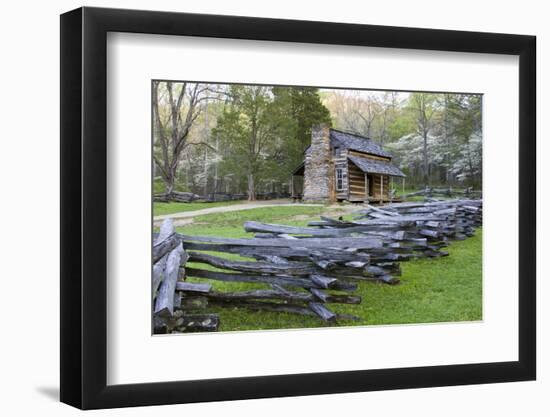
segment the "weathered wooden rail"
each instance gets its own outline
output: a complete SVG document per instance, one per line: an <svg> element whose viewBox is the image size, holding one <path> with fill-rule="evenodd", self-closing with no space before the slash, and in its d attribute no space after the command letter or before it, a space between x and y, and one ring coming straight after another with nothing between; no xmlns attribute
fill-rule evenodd
<svg viewBox="0 0 550 417"><path fill-rule="evenodd" d="M414 258L448 256L444 249L450 240L460 240L473 235L474 229L482 224L482 200L447 200L430 202L388 204L384 207L368 206L356 213L356 218L352 221L322 217L320 221L310 222L308 227L300 227L250 222L244 224L245 230L255 234L254 238L224 238L205 236L189 236L176 233L172 221L166 219L155 238L153 248L153 288L155 332L216 331L220 322L217 314L204 314L204 309L208 306L245 308L255 310L292 313L317 317L328 322L357 319L353 316L336 314L326 305L333 303L360 304L361 297L351 294L357 287L357 281L370 281L397 285L401 271L400 263ZM264 288L237 292L214 291L210 283L185 282L188 277L200 280L261 284ZM223 254L238 254L242 259L227 259Z"/></svg>
<svg viewBox="0 0 550 417"><path fill-rule="evenodd" d="M220 320L217 315L198 312L208 306L235 307L266 311L283 312L314 316L328 322L339 320L353 320L357 317L335 313L326 306L332 303L359 304L362 299L358 296L341 292L355 292L358 284L332 276L327 276L326 272L335 268L337 262L350 263L350 270L367 264L368 256L363 256L364 262L358 262L359 257L352 255L359 251L383 246L379 238L334 239L312 238L298 242L294 239L273 238L234 239L199 236L186 236L175 233L172 221L167 219L162 225L159 234L155 236L153 248L153 281L154 325L155 333L198 331L216 331ZM191 283L184 281L187 277L212 281L253 283L264 285L264 289L236 292L215 292L210 284ZM238 254L255 260L233 260L201 251ZM329 258L337 259L330 262L322 260ZM327 243L334 248L326 248Z"/></svg>
<svg viewBox="0 0 550 417"><path fill-rule="evenodd" d="M189 192L173 191L169 193L164 192L164 193L155 194L153 198L155 202L181 202L185 203L192 202L216 202L227 201L246 200L249 196L244 193L238 193L214 192L204 195L199 195ZM289 193L281 192L268 192L264 193L256 193L256 200L269 200L285 198L289 198L291 197Z"/></svg>
<svg viewBox="0 0 550 417"><path fill-rule="evenodd" d="M427 237L428 242L445 242L449 240L461 240L473 235L474 229L482 224L482 200L468 200L456 199L426 202L414 202L394 204L390 204L381 209L372 206L358 212L358 223L364 222L369 223L375 220L391 221L398 222L405 219L416 219L416 230L406 230L406 237L415 235Z"/></svg>
<svg viewBox="0 0 550 417"><path fill-rule="evenodd" d="M402 198L406 198L416 196L423 196L429 198L438 196L441 197L452 197L475 198L481 198L481 191L475 190L471 187L469 187L463 190L453 189L452 187L446 188L442 188L424 187L426 188L417 191L406 194L399 196Z"/></svg>
<svg viewBox="0 0 550 417"><path fill-rule="evenodd" d="M202 198L198 195L193 193L187 192L183 192L173 191L169 193L165 193L155 194L153 198L155 202L191 202L196 201Z"/></svg>

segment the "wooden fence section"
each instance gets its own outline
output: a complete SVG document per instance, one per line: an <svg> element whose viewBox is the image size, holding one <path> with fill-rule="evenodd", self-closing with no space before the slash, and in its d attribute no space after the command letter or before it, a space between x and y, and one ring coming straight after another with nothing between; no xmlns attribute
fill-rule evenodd
<svg viewBox="0 0 550 417"><path fill-rule="evenodd" d="M339 255L340 250L323 248L326 240L311 239L297 247L293 239L236 239L179 235L175 233L172 220L168 219L163 222L159 235L155 236L153 248L153 281L154 333L202 331L216 331L219 324L219 316L200 312L208 306L235 307L266 311L283 312L314 316L328 322L358 319L353 316L333 313L326 305L332 303L359 304L362 298L348 293L357 290L357 284L324 274L332 266L326 259L333 257L339 261L356 259L352 254L360 249L366 249L381 246L379 239L365 238L353 239L347 244L343 239L327 240L334 245L342 245L350 250ZM187 277L227 282L246 282L265 285L264 289L236 292L225 292L213 291L212 285L186 282ZM236 254L256 260L231 260L224 257L210 254L211 252ZM369 257L365 257L361 265L365 265Z"/></svg>
<svg viewBox="0 0 550 417"><path fill-rule="evenodd" d="M192 202L212 202L229 201L246 200L249 195L242 193L235 193L235 194L223 192L215 192L204 195L199 195L188 192L183 192L173 191L170 193L165 193L155 194L152 199L156 202L181 202L185 203ZM256 195L256 200L269 200L285 198L289 198L292 196L287 192L266 192L262 193L258 192Z"/></svg>
<svg viewBox="0 0 550 417"><path fill-rule="evenodd" d="M328 322L357 319L353 316L336 314L326 305L332 303L360 304L362 298L352 294L357 287L357 281L368 281L397 284L401 273L400 262L420 257L436 257L449 255L443 249L450 240L460 240L473 235L474 228L482 224L482 200L449 200L423 203L395 203L382 207L369 206L359 211L353 221L323 217L305 227L246 222L244 229L256 235L252 238L224 238L176 234L171 220L166 219L155 239L153 249L153 292L155 333L199 331L216 331L219 324L219 317L214 314L203 314L207 306L235 307L315 316ZM225 282L245 282L261 284L266 288L237 292L215 292L209 283L191 283L184 280L188 277ZM238 260L228 259L222 254L234 254L243 257Z"/></svg>
<svg viewBox="0 0 550 417"><path fill-rule="evenodd" d="M183 192L173 191L169 193L165 193L155 194L152 199L156 202L172 202L170 201L179 202L184 202L184 203L196 201L202 198L198 195L193 193L187 192Z"/></svg>
<svg viewBox="0 0 550 417"><path fill-rule="evenodd" d="M406 231L406 236L426 237L429 242L445 242L449 240L462 240L473 235L474 228L482 225L482 200L466 200L457 199L437 201L400 203L390 204L381 208L371 206L358 212L359 223L377 221L399 222L405 219L416 220L415 228Z"/></svg>
<svg viewBox="0 0 550 417"><path fill-rule="evenodd" d="M433 197L460 197L476 199L481 199L482 194L481 191L475 190L471 187L469 187L463 190L458 190L451 187L447 188L437 188L427 187L423 189L413 192L399 196L402 198L406 198L416 196L422 196L430 198Z"/></svg>

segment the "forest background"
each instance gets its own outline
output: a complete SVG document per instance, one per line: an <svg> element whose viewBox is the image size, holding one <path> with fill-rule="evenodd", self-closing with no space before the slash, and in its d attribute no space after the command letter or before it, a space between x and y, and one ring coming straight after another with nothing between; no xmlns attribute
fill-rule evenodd
<svg viewBox="0 0 550 417"><path fill-rule="evenodd" d="M353 90L253 85L238 85L161 81L152 81L154 192L188 191L205 197L217 193L241 194L249 200L255 200L259 193L288 193L291 173L303 161L305 148L309 145L312 124L326 123L336 129L352 132L371 138L393 154L393 160L407 176L408 189L428 186L473 187L480 190L482 183L482 96L475 94Z"/></svg>

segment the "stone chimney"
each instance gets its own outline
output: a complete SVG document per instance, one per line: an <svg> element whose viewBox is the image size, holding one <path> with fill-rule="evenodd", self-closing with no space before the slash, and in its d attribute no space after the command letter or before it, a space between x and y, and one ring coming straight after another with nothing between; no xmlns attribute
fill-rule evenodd
<svg viewBox="0 0 550 417"><path fill-rule="evenodd" d="M334 185L334 172L330 147L330 130L328 125L323 124L319 125L313 125L312 130L311 145L306 155L305 162L304 185L303 200L309 202L327 202L332 200Z"/></svg>

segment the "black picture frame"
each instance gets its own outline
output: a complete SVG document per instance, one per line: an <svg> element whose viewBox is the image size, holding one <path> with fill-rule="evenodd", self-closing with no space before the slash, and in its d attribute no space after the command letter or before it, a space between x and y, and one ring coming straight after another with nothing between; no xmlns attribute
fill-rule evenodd
<svg viewBox="0 0 550 417"><path fill-rule="evenodd" d="M536 38L532 36L273 19L84 7L61 15L61 331L61 401L79 408L88 409L291 396L533 380L536 376L536 129ZM107 256L107 110L106 38L108 32L120 32L328 44L514 55L519 56L519 304L519 361L505 362L266 376L108 386L106 382L107 366L106 260Z"/></svg>

